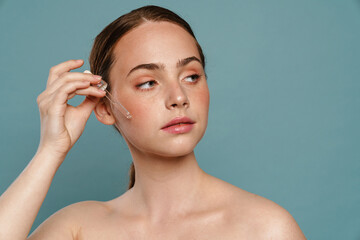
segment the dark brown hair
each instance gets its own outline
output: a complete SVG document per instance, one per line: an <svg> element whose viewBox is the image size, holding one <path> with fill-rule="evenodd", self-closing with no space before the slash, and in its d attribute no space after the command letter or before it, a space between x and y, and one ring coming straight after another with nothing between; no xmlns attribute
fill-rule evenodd
<svg viewBox="0 0 360 240"><path fill-rule="evenodd" d="M189 24L179 16L170 10L156 6L145 6L134 10L118 18L103 29L101 33L96 37L89 57L90 68L92 73L101 76L109 85L107 89L111 92L109 76L110 70L115 59L114 58L113 49L120 38L130 31L146 21L159 22L164 21L176 24L186 30L194 38L201 60L204 70L205 68L205 58L201 49ZM133 188L135 181L135 168L132 162L129 172L130 179L129 180L128 189ZM118 132L119 130L115 127Z"/></svg>

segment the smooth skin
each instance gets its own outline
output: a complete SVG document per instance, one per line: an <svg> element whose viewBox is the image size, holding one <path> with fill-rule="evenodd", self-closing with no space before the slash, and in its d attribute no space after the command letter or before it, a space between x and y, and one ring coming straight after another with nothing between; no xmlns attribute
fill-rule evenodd
<svg viewBox="0 0 360 240"><path fill-rule="evenodd" d="M88 201L73 204L56 212L37 228L28 239L147 239L208 239L306 239L293 217L283 208L271 201L243 190L206 173L198 166L193 150L204 134L207 126L209 103L209 93L204 71L201 64L196 60L189 61L184 64L179 64L182 60L200 58L193 38L182 27L166 22L145 22L125 35L117 44L114 51L116 60L110 72L110 83L112 87L112 95L126 107L132 115L132 119L127 119L107 102L100 100L106 93L91 86L100 80L89 74L69 72L82 66L83 62L72 60L59 64L51 69L46 90L38 98L41 120L41 139L37 153L17 179L0 198L0 239L26 239L35 218L44 199L55 174L68 152L83 132L87 120L93 110L99 122L110 125L115 124L122 134L129 147L136 170L136 179L134 187L119 197L106 202ZM161 127L178 115L190 117L196 123L190 132L179 134L173 134L163 131ZM83 103L77 107L68 106L66 101L77 94L87 96ZM151 69L138 69L129 74L130 70L136 66L150 63L158 66Z"/></svg>

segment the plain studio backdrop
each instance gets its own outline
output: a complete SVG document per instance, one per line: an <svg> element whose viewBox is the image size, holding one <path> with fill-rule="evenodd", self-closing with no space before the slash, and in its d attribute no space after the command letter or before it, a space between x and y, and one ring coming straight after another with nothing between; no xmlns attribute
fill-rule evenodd
<svg viewBox="0 0 360 240"><path fill-rule="evenodd" d="M207 66L208 82L211 94L209 121L207 132L195 150L199 164L206 172L248 191L265 197L281 205L293 215L308 239L360 239L360 78L360 2L356 0L283 0L263 1L259 0L229 1L118 1L112 0L14 1L0 1L0 23L1 127L0 193L4 192L32 158L37 149L40 133L40 122L36 98L45 88L50 67L69 59L85 59L85 66L77 71L83 71L89 68L88 57L95 36L107 25L121 15L141 6L152 4L162 6L174 11L190 23L205 53ZM68 205L79 201L90 200L106 201L119 196L126 190L131 157L125 143L113 127L101 125L92 114L83 134L71 151L57 173L32 229L33 230L50 215ZM75 104L81 101L80 97L71 102Z"/></svg>

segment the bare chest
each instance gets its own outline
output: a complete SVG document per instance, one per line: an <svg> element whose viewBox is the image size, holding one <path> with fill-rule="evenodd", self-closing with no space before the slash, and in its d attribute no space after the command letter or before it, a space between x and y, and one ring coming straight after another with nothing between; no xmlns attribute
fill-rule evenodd
<svg viewBox="0 0 360 240"><path fill-rule="evenodd" d="M102 239L111 240L196 240L207 239L205 240L220 239L224 240L231 239L246 239L243 235L244 231L234 224L224 221L224 219L215 217L199 220L195 220L171 222L171 221L162 223L155 226L151 226L142 222L131 221L118 221L114 222L106 221L90 224L82 228L78 235L78 240L98 240Z"/></svg>

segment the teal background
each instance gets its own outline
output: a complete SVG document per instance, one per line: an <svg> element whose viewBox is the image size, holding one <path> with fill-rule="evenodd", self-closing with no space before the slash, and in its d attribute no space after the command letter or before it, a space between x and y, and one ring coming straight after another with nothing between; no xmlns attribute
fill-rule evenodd
<svg viewBox="0 0 360 240"><path fill-rule="evenodd" d="M110 0L14 1L0 1L0 21L1 123L0 194L4 191L21 172L36 151L39 140L40 124L36 98L45 89L49 68L68 59L86 59L86 64L79 71L87 69L89 52L94 38L106 25L128 11L147 4L154 4L169 8L183 17L190 23L205 53L207 60L207 70L211 99L209 122L207 133L196 149L199 164L206 172L246 190L268 198L284 207L293 215L308 239L360 239L360 113L360 60L360 1L356 0L284 0L262 1L258 0L230 1L120 1ZM126 144L112 127L103 125L92 115L83 134L57 173L32 229L36 227L54 212L72 203L85 200L96 200L105 201L119 196L126 190L128 179L127 173L131 160Z"/></svg>

